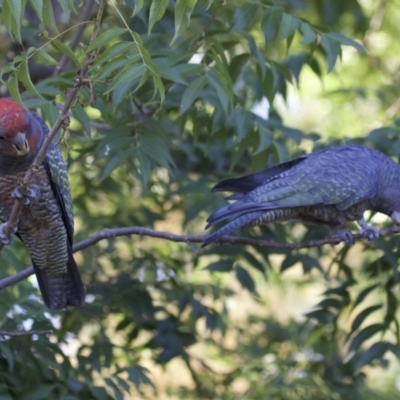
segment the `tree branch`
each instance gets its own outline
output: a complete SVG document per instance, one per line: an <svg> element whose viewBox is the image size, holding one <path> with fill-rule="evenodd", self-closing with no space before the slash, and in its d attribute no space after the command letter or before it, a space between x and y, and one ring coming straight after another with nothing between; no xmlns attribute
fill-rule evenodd
<svg viewBox="0 0 400 400"><path fill-rule="evenodd" d="M23 336L42 335L49 335L53 333L53 331L51 330L43 330L19 331L4 331L0 330L0 336L18 337Z"/></svg>
<svg viewBox="0 0 400 400"><path fill-rule="evenodd" d="M77 243L73 247L73 253L78 252L95 244L102 240L124 236L137 235L164 239L169 241L187 243L203 243L206 235L180 235L138 226L129 227L115 228L110 229L106 228L94 235ZM297 250L307 248L320 247L327 244L336 245L344 241L342 238L336 236L317 240L311 240L298 243L292 243L269 241L244 237L224 236L217 242L218 244L247 245L275 250ZM33 267L31 266L13 275L0 280L0 290L13 285L25 279L34 273ZM389 228L385 228L380 231L380 237L383 237L400 233L400 226L394 226ZM359 233L352 235L356 241L365 237Z"/></svg>
<svg viewBox="0 0 400 400"><path fill-rule="evenodd" d="M94 53L88 53L83 67L78 71L74 86L67 93L64 105L55 123L42 145L31 166L25 174L21 187L26 188L34 175L38 170L43 161L54 138L59 129L68 125L69 119L67 114L77 98L89 68L96 56ZM24 199L16 199L15 201L8 220L5 224L4 231L5 235L9 236L16 231L23 206ZM106 0L102 0L100 4L91 38L89 43L91 43L97 35L102 14L105 8ZM0 243L0 252L5 244Z"/></svg>

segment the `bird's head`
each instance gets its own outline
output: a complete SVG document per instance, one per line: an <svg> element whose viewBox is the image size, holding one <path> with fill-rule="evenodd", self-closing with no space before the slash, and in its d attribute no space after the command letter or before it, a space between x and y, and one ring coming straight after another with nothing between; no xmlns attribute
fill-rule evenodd
<svg viewBox="0 0 400 400"><path fill-rule="evenodd" d="M18 103L4 98L0 98L0 156L15 157L24 156L35 149L41 136L40 133L40 127L28 111L21 107Z"/></svg>

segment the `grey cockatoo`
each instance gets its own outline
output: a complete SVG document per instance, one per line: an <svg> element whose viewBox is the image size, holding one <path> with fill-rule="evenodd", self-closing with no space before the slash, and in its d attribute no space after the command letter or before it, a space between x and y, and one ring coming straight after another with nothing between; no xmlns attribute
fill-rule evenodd
<svg viewBox="0 0 400 400"><path fill-rule="evenodd" d="M230 218L232 220L206 237L204 245L215 241L234 230L247 225L260 225L264 223L297 219L307 222L327 225L349 244L354 242L352 233L338 228L343 224L350 221L357 221L361 228L360 232L367 236L370 240L379 237L379 229L367 224L363 217L364 210L373 210L390 216L395 223L400 223L400 165L384 154L374 149L356 145L344 145L317 151L274 166L258 173L234 179L223 180L214 187L212 191L229 191L234 193L229 199L236 201L214 212L208 219L207 228Z"/></svg>

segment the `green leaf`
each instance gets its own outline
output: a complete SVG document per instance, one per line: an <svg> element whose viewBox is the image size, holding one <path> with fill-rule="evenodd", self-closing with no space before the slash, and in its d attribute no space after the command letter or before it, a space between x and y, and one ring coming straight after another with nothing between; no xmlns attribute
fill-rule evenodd
<svg viewBox="0 0 400 400"><path fill-rule="evenodd" d="M373 290L378 287L379 287L379 284L374 284L370 286L361 291L357 297L353 305L352 310L358 305L361 304L368 294Z"/></svg>
<svg viewBox="0 0 400 400"><path fill-rule="evenodd" d="M308 23L302 22L300 28L303 34L303 37L301 41L302 44L309 44L315 42L317 38L317 35Z"/></svg>
<svg viewBox="0 0 400 400"><path fill-rule="evenodd" d="M79 62L77 58L75 53L66 45L58 40L52 40L51 43L52 46L68 56L75 64L75 65L79 67Z"/></svg>
<svg viewBox="0 0 400 400"><path fill-rule="evenodd" d="M136 155L136 157L139 163L139 172L141 176L143 184L146 186L148 183L151 171L151 163L149 157L142 151L138 151Z"/></svg>
<svg viewBox="0 0 400 400"><path fill-rule="evenodd" d="M246 252L244 252L243 251L242 256L249 264L260 272L265 276L266 271L266 267L264 263L264 262L259 261L255 256L250 253Z"/></svg>
<svg viewBox="0 0 400 400"><path fill-rule="evenodd" d="M134 82L134 80L142 76L146 71L146 66L142 64L138 64L133 66L129 64L115 77L110 87L105 93L106 94L122 84L131 86Z"/></svg>
<svg viewBox="0 0 400 400"><path fill-rule="evenodd" d="M23 14L22 0L3 0L3 12L5 7L9 9L14 20L16 24L16 30L19 32L21 29L21 22ZM19 34L15 36L19 36Z"/></svg>
<svg viewBox="0 0 400 400"><path fill-rule="evenodd" d="M329 325L333 324L336 318L335 316L330 310L326 309L318 309L320 310L315 310L305 314L306 317L315 319L321 324L325 325Z"/></svg>
<svg viewBox="0 0 400 400"><path fill-rule="evenodd" d="M139 54L134 54L129 58L125 56L125 55L121 57L115 58L112 60L107 64L101 68L101 72L97 77L96 75L96 80L101 80L105 78L109 78L112 72L120 68L125 67L129 62L129 64L133 64L139 60L141 58Z"/></svg>
<svg viewBox="0 0 400 400"><path fill-rule="evenodd" d="M104 169L103 170L101 175L100 180L104 180L107 177L121 164L127 159L132 157L136 150L134 147L131 147L114 155L114 156L109 159Z"/></svg>
<svg viewBox="0 0 400 400"><path fill-rule="evenodd" d="M7 87L10 94L13 99L20 104L23 105L23 103L22 99L20 95L17 71L16 71L9 75L9 77L7 83Z"/></svg>
<svg viewBox="0 0 400 400"><path fill-rule="evenodd" d="M123 28L117 27L119 28L111 28L102 33L98 36L96 38L86 49L86 52L89 52L106 44L112 40L114 38L120 36L128 31L127 28Z"/></svg>
<svg viewBox="0 0 400 400"><path fill-rule="evenodd" d="M5 25L11 37L15 38L20 44L22 42L20 30L21 30L21 22L20 18L23 16L21 14L22 12L21 1L17 1L16 3L20 3L15 5L13 0L4 0L2 7L2 17ZM19 15L17 20L14 15ZM21 13L19 13L19 8L21 8Z"/></svg>
<svg viewBox="0 0 400 400"><path fill-rule="evenodd" d="M43 0L30 0L30 3L36 14L39 20L42 21L43 19Z"/></svg>
<svg viewBox="0 0 400 400"><path fill-rule="evenodd" d="M323 295L337 295L343 298L347 298L349 297L348 290L349 287L354 286L355 282L353 281L346 281L339 285L340 286L330 288L324 291Z"/></svg>
<svg viewBox="0 0 400 400"><path fill-rule="evenodd" d="M285 13L283 13L282 18L282 38L283 40L291 36L295 33L297 29L299 29L301 25L301 21L298 17Z"/></svg>
<svg viewBox="0 0 400 400"><path fill-rule="evenodd" d="M191 82L187 89L184 91L181 102L179 114L180 115L184 114L191 106L195 100L199 97L204 86L207 84L208 80L206 75L202 75Z"/></svg>
<svg viewBox="0 0 400 400"><path fill-rule="evenodd" d="M384 320L386 324L390 324L395 318L397 309L397 299L393 292L389 290L386 291L387 299L387 308L385 318L385 320Z"/></svg>
<svg viewBox="0 0 400 400"><path fill-rule="evenodd" d="M233 261L231 260L219 260L208 265L205 269L214 272L229 272L232 270L233 266Z"/></svg>
<svg viewBox="0 0 400 400"><path fill-rule="evenodd" d="M125 368L124 371L128 372L129 380L139 389L142 384L149 385L153 387L154 387L152 382L148 377L146 374L149 371L145 368L140 366L132 366L134 367Z"/></svg>
<svg viewBox="0 0 400 400"><path fill-rule="evenodd" d="M47 65L51 65L53 66L58 65L58 61L56 60L50 55L47 52L44 48L39 48L35 53L34 58L37 63Z"/></svg>
<svg viewBox="0 0 400 400"><path fill-rule="evenodd" d="M241 31L249 25L253 20L256 14L259 9L259 4L244 4L243 6L236 8L235 13L233 19L234 23L230 31L231 32Z"/></svg>
<svg viewBox="0 0 400 400"><path fill-rule="evenodd" d="M155 97L157 93L160 95L160 102L162 105L165 99L165 89L161 79L159 75L153 72L151 73L154 85L154 89L153 98Z"/></svg>
<svg viewBox="0 0 400 400"><path fill-rule="evenodd" d="M149 69L147 68L141 76L140 80L137 85L135 89L135 91L138 90L141 86L145 84L151 75L151 73ZM155 95L156 94L152 95L155 96Z"/></svg>
<svg viewBox="0 0 400 400"><path fill-rule="evenodd" d="M181 84L185 86L188 86L188 82L184 79L183 74L180 67L175 66L171 66L166 60L162 59L155 59L154 62L156 65L161 77L164 79L169 80L172 82Z"/></svg>
<svg viewBox="0 0 400 400"><path fill-rule="evenodd" d="M161 19L165 13L167 5L168 5L168 0L153 0L150 8L149 21L148 34L150 35L152 29L155 23Z"/></svg>
<svg viewBox="0 0 400 400"><path fill-rule="evenodd" d="M321 35L321 39L320 43L321 45L325 51L327 57L328 67L328 73L332 70L341 51L339 43L334 39L331 38L325 34Z"/></svg>
<svg viewBox="0 0 400 400"><path fill-rule="evenodd" d="M51 127L52 126L53 126L59 115L59 111L55 105L51 102L48 102L47 104L41 107L43 113L44 119L48 121Z"/></svg>
<svg viewBox="0 0 400 400"><path fill-rule="evenodd" d="M148 130L140 136L140 149L149 157L159 165L169 170L171 165L175 164L170 153L169 148L166 144L165 138L161 136L158 131L157 126L154 126L155 122L154 121L153 127L152 131Z"/></svg>
<svg viewBox="0 0 400 400"><path fill-rule="evenodd" d="M381 308L383 306L381 305L376 305L368 307L367 308L360 312L354 320L353 320L351 328L351 333L358 329L362 323L366 318L368 316L373 312Z"/></svg>
<svg viewBox="0 0 400 400"><path fill-rule="evenodd" d="M268 129L262 126L258 126L258 145L257 149L253 152L253 155L256 155L262 152L267 149L270 145L271 147L273 136L274 138L274 133Z"/></svg>
<svg viewBox="0 0 400 400"><path fill-rule="evenodd" d="M265 78L262 82L262 88L265 95L270 103L271 104L273 103L276 92L276 84L275 73L276 71L272 68L268 68L266 74Z"/></svg>
<svg viewBox="0 0 400 400"><path fill-rule="evenodd" d="M117 134L116 137L111 140L108 137L107 139L102 146L98 148L99 152L99 153L103 153L107 157L108 153L112 152L115 153L121 150L125 149L135 143L135 139L131 136L126 136L120 137L119 138Z"/></svg>
<svg viewBox="0 0 400 400"><path fill-rule="evenodd" d="M261 27L264 34L265 40L267 45L271 44L275 38L278 32L281 25L282 17L282 8L273 6L270 6L265 12L262 20Z"/></svg>
<svg viewBox="0 0 400 400"><path fill-rule="evenodd" d="M131 42L125 41L123 42L119 42L109 48L100 54L95 61L92 67L97 67L101 64L111 59L116 56L121 56L129 54L137 53L137 46Z"/></svg>
<svg viewBox="0 0 400 400"><path fill-rule="evenodd" d="M379 332L385 331L387 328L387 324L377 323L368 326L363 329L353 338L349 347L349 351L357 350L361 345L361 344L372 336Z"/></svg>
<svg viewBox="0 0 400 400"><path fill-rule="evenodd" d="M344 45L351 46L358 50L358 51L362 53L366 53L366 49L359 43L352 39L340 33L333 32L329 32L324 35L327 36L339 42Z"/></svg>
<svg viewBox="0 0 400 400"><path fill-rule="evenodd" d="M177 0L175 7L175 33L171 43L172 45L178 37L185 31L189 24L191 15L194 8L198 0Z"/></svg>
<svg viewBox="0 0 400 400"><path fill-rule="evenodd" d="M255 115L250 111L243 109L237 109L239 110L235 110L235 117L234 119L235 123L235 127L237 134L237 141L239 142L243 140L246 135L252 133L253 131L254 121Z"/></svg>
<svg viewBox="0 0 400 400"><path fill-rule="evenodd" d="M152 76L155 87L159 90L162 99L164 95L164 87L160 79L156 64L152 60L150 55L148 51L143 44L141 37L136 32L132 32L132 36L138 49L138 51L142 58L143 63L146 67L151 76ZM154 92L156 93L156 88Z"/></svg>
<svg viewBox="0 0 400 400"><path fill-rule="evenodd" d="M104 382L108 385L107 386L113 390L113 399L116 400L122 400L124 399L123 392L119 386L110 378L104 378Z"/></svg>
<svg viewBox="0 0 400 400"><path fill-rule="evenodd" d="M1 82L5 82L5 79L4 81L3 76L17 70L18 69L9 63L8 65L3 66L0 70L0 80Z"/></svg>
<svg viewBox="0 0 400 400"><path fill-rule="evenodd" d="M255 293L255 284L253 279L249 273L248 274L247 270L240 266L236 266L235 270L236 272L236 276L238 280L245 289L252 293Z"/></svg>
<svg viewBox="0 0 400 400"><path fill-rule="evenodd" d="M281 273L293 266L298 262L298 259L289 254L288 254L280 265L280 271Z"/></svg>
<svg viewBox="0 0 400 400"><path fill-rule="evenodd" d="M250 58L250 56L248 53L244 53L233 57L228 67L229 74L231 78L231 81L235 82L238 78L242 72L244 68L248 62Z"/></svg>
<svg viewBox="0 0 400 400"><path fill-rule="evenodd" d="M18 78L19 80L29 92L35 96L42 98L43 97L39 94L31 80L27 61L23 62L19 65L18 72Z"/></svg>
<svg viewBox="0 0 400 400"><path fill-rule="evenodd" d="M233 152L230 164L230 171L232 171L234 167L239 161L243 156L252 142L252 135L246 135L242 141L236 144L234 148L233 147Z"/></svg>
<svg viewBox="0 0 400 400"><path fill-rule="evenodd" d="M398 346L396 350L391 343L385 342L377 342L372 345L369 349L365 351L360 359L357 364L358 369L361 369L363 366L371 364L373 360L378 359L382 359L385 353L389 350L393 352L398 358L399 356Z"/></svg>
<svg viewBox="0 0 400 400"><path fill-rule="evenodd" d="M331 308L339 310L343 308L344 303L341 300L333 298L326 298L324 299L318 303L316 307L323 309L327 308Z"/></svg>
<svg viewBox="0 0 400 400"><path fill-rule="evenodd" d="M43 0L43 21L45 25L55 32L58 32L57 25L54 17L54 13L52 5L51 0Z"/></svg>
<svg viewBox="0 0 400 400"><path fill-rule="evenodd" d="M214 87L216 91L219 100L226 115L229 115L230 111L232 107L232 100L233 94L231 91L231 87L227 89L226 85L223 85L222 81L219 76L218 76L214 73L208 73L207 76L209 81Z"/></svg>
<svg viewBox="0 0 400 400"><path fill-rule="evenodd" d="M135 4L134 9L132 16L136 15L143 7L144 3L144 0L135 0Z"/></svg>

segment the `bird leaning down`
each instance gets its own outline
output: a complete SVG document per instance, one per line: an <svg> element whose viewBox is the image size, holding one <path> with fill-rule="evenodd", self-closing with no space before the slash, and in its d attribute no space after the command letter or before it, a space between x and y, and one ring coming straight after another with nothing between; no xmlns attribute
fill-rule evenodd
<svg viewBox="0 0 400 400"><path fill-rule="evenodd" d="M268 223L296 219L312 223L327 225L348 244L354 244L353 234L339 227L348 221L357 221L361 228L360 232L370 240L379 237L379 229L367 224L363 217L364 211L369 210L383 213L391 217L394 223L400 224L400 165L382 153L374 149L357 145L343 145L314 152L274 166L263 171L239 178L225 180L214 186L213 191L229 191L235 193L227 199L236 201L214 212L208 219L207 228L230 218L232 220L206 237L203 246L218 240L232 231L245 226L256 226Z"/></svg>
<svg viewBox="0 0 400 400"><path fill-rule="evenodd" d="M16 198L23 199L23 206L16 231L17 236L24 242L29 252L44 302L51 309L62 309L69 305L74 306L83 306L85 298L85 289L72 254L72 247L74 227L73 212L66 167L60 151L56 143L52 142L46 156L27 187L20 187L26 172L30 167L49 131L42 119L37 115L26 110L11 100L0 98L0 219L4 222L0 227L0 240L5 244L10 243L10 239L4 232L4 226L9 217Z"/></svg>

